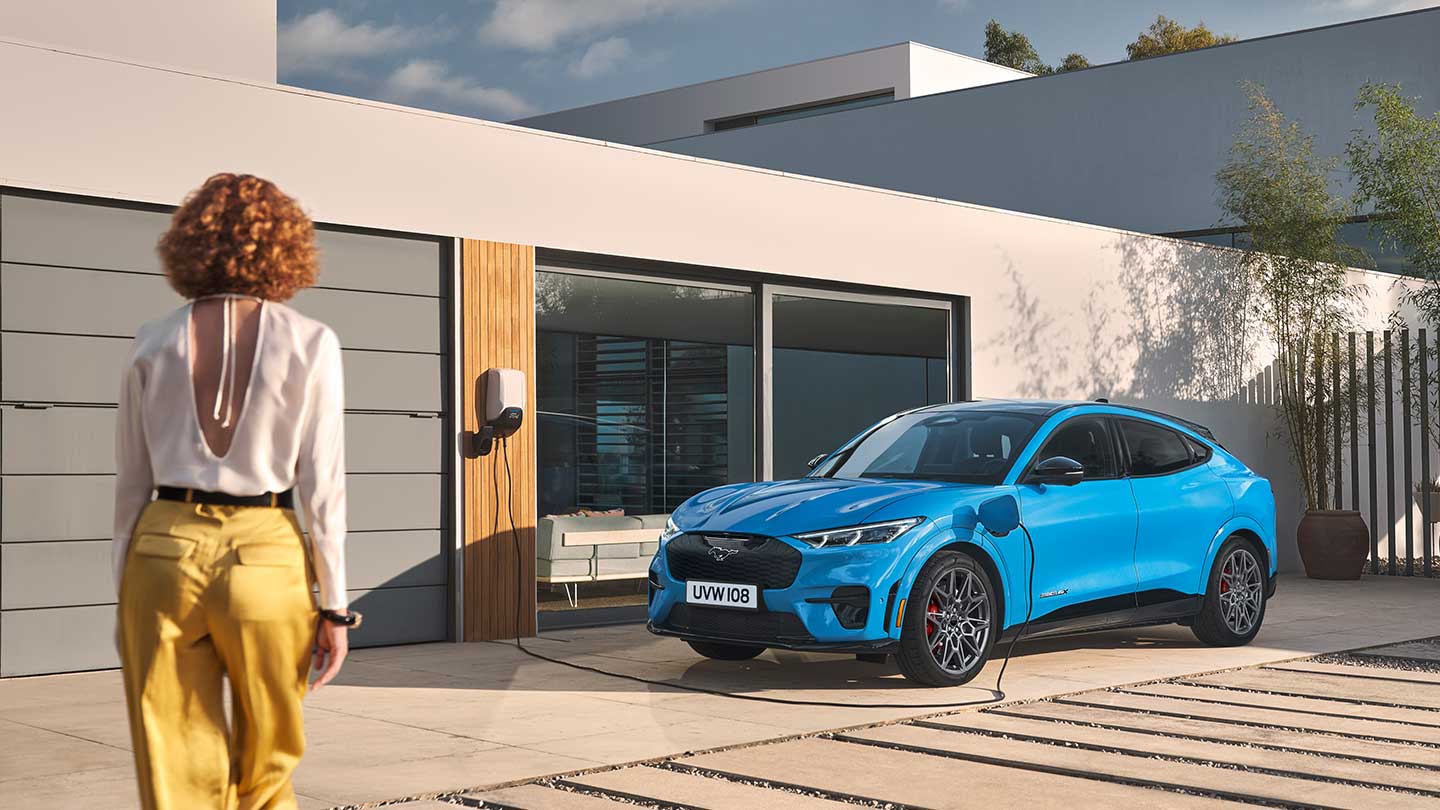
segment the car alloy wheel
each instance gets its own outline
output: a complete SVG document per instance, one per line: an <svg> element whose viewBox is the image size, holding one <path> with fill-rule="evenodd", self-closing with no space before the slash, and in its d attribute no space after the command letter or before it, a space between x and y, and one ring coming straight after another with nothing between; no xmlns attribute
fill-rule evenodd
<svg viewBox="0 0 1440 810"><path fill-rule="evenodd" d="M1263 578L1258 561L1248 548L1238 547L1233 550L1225 560L1221 569L1218 590L1222 618L1229 630L1239 636L1244 636L1253 629L1261 614L1264 586Z"/></svg>
<svg viewBox="0 0 1440 810"><path fill-rule="evenodd" d="M985 655L991 627L990 599L984 585L972 571L961 567L954 567L943 573L932 586L926 602L925 627L926 639L932 659L945 672L956 675L967 672Z"/></svg>

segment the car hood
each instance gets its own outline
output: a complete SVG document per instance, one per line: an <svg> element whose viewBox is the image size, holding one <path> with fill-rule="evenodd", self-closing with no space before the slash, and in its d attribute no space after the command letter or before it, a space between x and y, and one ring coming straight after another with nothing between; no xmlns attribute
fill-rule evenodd
<svg viewBox="0 0 1440 810"><path fill-rule="evenodd" d="M806 478L794 480L737 484L705 491L685 502L671 517L683 531L731 532L777 536L863 523L871 515L906 498L942 489L974 489L974 486L930 481Z"/></svg>

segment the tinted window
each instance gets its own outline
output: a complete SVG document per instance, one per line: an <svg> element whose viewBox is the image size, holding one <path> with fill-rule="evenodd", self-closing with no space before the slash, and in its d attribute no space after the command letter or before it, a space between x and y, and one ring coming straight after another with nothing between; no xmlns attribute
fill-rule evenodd
<svg viewBox="0 0 1440 810"><path fill-rule="evenodd" d="M1183 436L1184 440L1191 449L1193 457L1197 462L1201 462L1209 460L1211 453L1211 449L1201 442L1188 436Z"/></svg>
<svg viewBox="0 0 1440 810"><path fill-rule="evenodd" d="M1035 420L1020 414L973 412L920 412L902 416L882 425L838 456L837 460L816 469L815 475L845 478L887 478L949 481L967 483L999 483L1011 467L1015 457L1025 446L1037 426Z"/></svg>
<svg viewBox="0 0 1440 810"><path fill-rule="evenodd" d="M1104 419L1091 417L1071 419L1062 424L1050 437L1035 459L1035 463L1056 456L1065 456L1084 465L1086 479L1115 477L1116 471L1114 445Z"/></svg>
<svg viewBox="0 0 1440 810"><path fill-rule="evenodd" d="M1156 475L1177 471L1190 465L1192 460L1190 450L1181 434L1158 425L1146 422L1123 420L1120 424L1129 452L1131 473L1135 475Z"/></svg>

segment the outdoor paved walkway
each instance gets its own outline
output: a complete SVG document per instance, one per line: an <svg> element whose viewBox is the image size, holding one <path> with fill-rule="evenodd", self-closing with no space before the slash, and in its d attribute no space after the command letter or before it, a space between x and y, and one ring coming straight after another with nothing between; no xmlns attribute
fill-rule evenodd
<svg viewBox="0 0 1440 810"><path fill-rule="evenodd" d="M842 703L843 707L772 705L625 681L535 660L504 644L441 644L357 651L337 683L308 701L309 750L295 780L305 808L324 808L482 789L595 768L944 713L933 704L986 699L999 667L994 663L970 686L939 690L912 688L891 668L834 656L769 653L748 663L699 660L682 642L649 636L640 626L562 632L526 644L553 656L654 679L751 694ZM1157 627L1022 644L1004 679L1010 701L1089 693L1082 697L995 712L959 714L935 723L988 723L981 732L961 734L920 724L864 729L848 735L864 741L809 739L782 743L802 762L847 779L878 778L919 791L923 782L911 774L957 768L956 759L894 747L956 748L976 773L1002 767L974 759L1000 742L1035 761L1035 771L994 770L998 790L1072 766L1091 767L1095 754L992 734L1059 725L1045 713L1093 712L1247 731L1186 690L1217 690L1202 673L1440 635L1440 581L1381 577L1354 583L1327 583L1286 576L1254 645L1216 650L1198 645L1183 627ZM0 808L134 808L130 755L117 672L0 680ZM767 807L826 808L838 803L732 782L720 785L693 770L745 757L741 749L680 759L678 765L583 775L587 783L624 794L639 783L663 784L678 803L712 807L748 807L763 794ZM1351 708L1328 693L1326 673L1268 669L1218 677L1243 679L1223 689L1246 712L1301 712L1309 725L1360 722L1315 706ZM1362 714L1386 721L1385 735L1336 736L1328 725L1292 728L1305 746L1329 745L1339 759L1359 745L1414 764L1440 763L1440 743L1410 738L1436 731L1414 723L1410 711L1434 711L1426 702L1399 717L1380 717L1399 708L1366 705ZM1066 787L1070 806L1195 806L1186 795L1137 787L1120 782L1084 782L1085 805ZM615 807L608 799L526 784L489 797L518 808ZM1380 695L1437 689L1366 681ZM1120 691L1093 690L1199 674L1182 682ZM878 757L900 757L893 768L860 767ZM1168 701L1183 701L1187 711L1164 713ZM454 807L436 802L413 802L404 808ZM856 782L852 793L863 795L876 784ZM683 795L710 796L709 803L685 802ZM916 796L914 806L946 807ZM894 708L860 708L859 703L895 704ZM537 790L551 803L534 805ZM1189 776L1165 771L1170 782Z"/></svg>

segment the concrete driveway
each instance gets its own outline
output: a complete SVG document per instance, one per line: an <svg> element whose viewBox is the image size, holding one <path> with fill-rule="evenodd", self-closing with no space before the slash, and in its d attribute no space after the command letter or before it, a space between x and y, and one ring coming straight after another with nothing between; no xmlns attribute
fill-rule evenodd
<svg viewBox="0 0 1440 810"><path fill-rule="evenodd" d="M890 666L866 664L844 657L773 653L743 664L700 660L682 643L627 626L565 632L527 643L532 649L587 665L671 683L843 706L777 705L695 693L585 672L532 659L506 644L438 644L356 652L337 685L310 699L307 716L311 748L296 777L303 807L320 808L462 793L474 807L485 789L627 763L674 759L679 755L938 715L952 715L936 723L998 722L1005 716L940 706L989 699L998 665L992 664L971 686L940 690L912 688ZM1440 581L1378 577L1355 583L1329 583L1285 577L1255 644L1230 650L1200 647L1183 627L1160 627L1022 644L1004 679L1009 701L1030 701L1440 635ZM0 681L0 807L51 808L135 807L118 673L103 672ZM890 733L920 734L930 746L944 730L911 723L898 731L858 730L868 743L845 741L843 757L831 749L837 739L809 739L786 744L838 774L854 773L845 757L920 756L891 746ZM555 805L554 789L530 786L521 791L549 790L546 807L583 806L590 794L565 793ZM692 761L681 757L678 765L643 770L641 775L674 781ZM1005 723L1048 723L1047 718L1004 718ZM1164 798L1165 807L1185 797L1177 792ZM906 782L904 769L887 778Z"/></svg>

